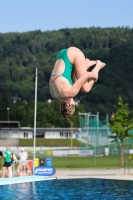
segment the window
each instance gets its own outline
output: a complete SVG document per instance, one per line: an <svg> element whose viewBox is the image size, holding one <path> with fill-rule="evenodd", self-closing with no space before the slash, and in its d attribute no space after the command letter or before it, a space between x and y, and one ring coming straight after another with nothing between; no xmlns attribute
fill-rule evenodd
<svg viewBox="0 0 133 200"><path fill-rule="evenodd" d="M60 137L63 138L68 138L68 132L60 132Z"/></svg>
<svg viewBox="0 0 133 200"><path fill-rule="evenodd" d="M4 134L8 134L8 132L3 132Z"/></svg>
<svg viewBox="0 0 133 200"><path fill-rule="evenodd" d="M63 138L63 132L60 132L60 137Z"/></svg>
<svg viewBox="0 0 133 200"><path fill-rule="evenodd" d="M24 138L28 138L28 133L26 132L24 132Z"/></svg>
<svg viewBox="0 0 133 200"><path fill-rule="evenodd" d="M45 133L43 132L36 132L36 138L45 138ZM33 139L34 137L34 132L33 134Z"/></svg>

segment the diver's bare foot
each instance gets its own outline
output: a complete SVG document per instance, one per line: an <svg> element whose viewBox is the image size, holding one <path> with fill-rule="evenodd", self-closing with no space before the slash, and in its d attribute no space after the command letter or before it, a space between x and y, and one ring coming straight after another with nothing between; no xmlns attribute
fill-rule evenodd
<svg viewBox="0 0 133 200"><path fill-rule="evenodd" d="M92 66L96 64L96 61L92 60L89 60L87 57L85 60L87 69L88 69Z"/></svg>
<svg viewBox="0 0 133 200"><path fill-rule="evenodd" d="M102 62L99 60L96 61L96 66L100 67L98 68L101 69L106 65L106 64Z"/></svg>

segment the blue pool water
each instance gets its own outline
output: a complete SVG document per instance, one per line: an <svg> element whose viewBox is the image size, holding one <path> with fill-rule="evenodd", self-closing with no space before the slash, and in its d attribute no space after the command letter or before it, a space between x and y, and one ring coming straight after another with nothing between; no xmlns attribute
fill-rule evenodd
<svg viewBox="0 0 133 200"><path fill-rule="evenodd" d="M42 181L27 183L21 183L17 184L7 185L0 186L0 200L133 200L133 181L112 180L100 179L68 179L66 180L56 180Z"/></svg>

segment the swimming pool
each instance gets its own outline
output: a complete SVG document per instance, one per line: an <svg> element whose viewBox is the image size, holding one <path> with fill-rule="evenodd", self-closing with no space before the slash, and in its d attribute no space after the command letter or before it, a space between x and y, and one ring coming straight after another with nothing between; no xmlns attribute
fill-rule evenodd
<svg viewBox="0 0 133 200"><path fill-rule="evenodd" d="M112 180L102 179L94 179L90 178L92 179L72 179L56 180L42 181L27 183L23 183L8 185L0 186L0 200L133 200L133 181Z"/></svg>

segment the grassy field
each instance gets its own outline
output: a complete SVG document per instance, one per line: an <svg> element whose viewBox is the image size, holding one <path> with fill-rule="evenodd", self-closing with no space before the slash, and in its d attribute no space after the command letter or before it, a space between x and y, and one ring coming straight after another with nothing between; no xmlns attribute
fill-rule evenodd
<svg viewBox="0 0 133 200"><path fill-rule="evenodd" d="M58 147L62 146L61 147L65 146L66 148L66 146L69 147L71 146L71 139L50 139L36 138L36 146L37 146L41 147L39 146L52 147ZM33 147L34 143L34 140L32 139L19 139L19 146L29 146ZM76 139L73 139L73 146L76 147L80 147L80 141Z"/></svg>
<svg viewBox="0 0 133 200"><path fill-rule="evenodd" d="M110 169L115 168L119 168L119 163L118 154L117 156L112 155L114 156L100 156L96 157L92 156L86 157L54 157L52 158L52 162L54 167L60 169L58 168L67 169L67 168L71 169L78 168L76 169L84 168L88 169L89 168L95 169L102 168L106 168Z"/></svg>
<svg viewBox="0 0 133 200"><path fill-rule="evenodd" d="M95 156L81 157L80 156L74 157L51 157L52 159L52 166L56 169L81 169L79 168L86 169L100 169L104 168L108 169L121 168L119 165L119 160L118 155L111 155L109 156L101 156L93 157ZM2 167L4 162L3 158L0 158L0 170ZM133 168L133 160L131 160L130 165L131 168ZM45 156L44 160L46 158Z"/></svg>

